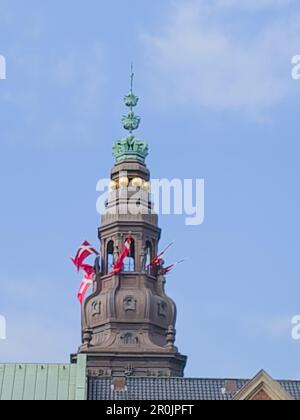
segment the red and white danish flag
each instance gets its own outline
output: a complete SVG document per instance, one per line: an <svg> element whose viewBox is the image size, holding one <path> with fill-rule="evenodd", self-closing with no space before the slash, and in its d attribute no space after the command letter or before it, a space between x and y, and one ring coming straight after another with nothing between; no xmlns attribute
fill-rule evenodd
<svg viewBox="0 0 300 420"><path fill-rule="evenodd" d="M95 275L89 276L85 275L80 285L80 287L78 293L78 299L80 303L81 304L82 304L85 298L85 296L88 290L93 283L95 277L93 276Z"/></svg>
<svg viewBox="0 0 300 420"><path fill-rule="evenodd" d="M90 265L83 263L91 254L99 255L96 249L93 248L88 241L85 241L80 247L77 252L75 257L71 259L78 271L80 270L84 271L85 274L80 286L78 293L78 299L82 305L85 298L85 296L89 288L93 283L95 279L95 272L94 268Z"/></svg>
<svg viewBox="0 0 300 420"><path fill-rule="evenodd" d="M85 296L90 286L92 286L95 279L95 274L94 267L91 266L86 264L82 264L81 268L85 273L85 275L80 285L80 287L78 293L78 299L81 304L82 304L85 298Z"/></svg>
<svg viewBox="0 0 300 420"><path fill-rule="evenodd" d="M132 239L130 235L126 240L124 244L123 248L119 257L118 261L114 264L113 271L116 274L120 272L123 266L125 258L127 258L131 251L131 249Z"/></svg>
<svg viewBox="0 0 300 420"><path fill-rule="evenodd" d="M73 258L71 258L72 261L76 267L78 271L79 271L82 266L82 265L86 258L93 254L98 255L100 255L99 254L96 249L93 248L88 241L85 241L80 247L77 252L76 256Z"/></svg>

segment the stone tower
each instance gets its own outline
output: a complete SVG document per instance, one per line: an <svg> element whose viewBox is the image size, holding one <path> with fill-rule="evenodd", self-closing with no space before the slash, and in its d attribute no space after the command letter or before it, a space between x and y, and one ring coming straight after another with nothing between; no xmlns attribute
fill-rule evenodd
<svg viewBox="0 0 300 420"><path fill-rule="evenodd" d="M113 151L116 161L111 173L110 194L103 213L99 233L101 244L101 268L97 267L97 274L93 294L87 298L82 308L82 345L78 352L87 354L88 366L88 375L95 376L183 376L187 358L179 353L175 345L176 304L165 294L165 279L162 266L151 267L150 263L157 254L161 231L158 225L158 216L154 213L150 190L150 173L145 163L148 152L148 146L133 135L133 131L139 127L140 119L133 111L139 100L133 93L133 74L132 74L130 94L125 97L125 105L129 108L129 112L122 120L124 128L129 132L126 137L114 144ZM123 269L118 274L113 274L113 266L118 259L128 235L132 238L130 254L124 262Z"/></svg>

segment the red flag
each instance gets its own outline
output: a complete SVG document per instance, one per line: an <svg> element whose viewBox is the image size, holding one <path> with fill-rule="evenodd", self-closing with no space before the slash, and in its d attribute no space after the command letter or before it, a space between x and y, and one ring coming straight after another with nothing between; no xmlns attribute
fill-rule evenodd
<svg viewBox="0 0 300 420"><path fill-rule="evenodd" d="M78 300L80 301L81 305L89 288L93 283L95 279L95 271L93 266L86 264L82 264L80 268L80 269L84 271L85 273L84 279L82 280L78 294Z"/></svg>
<svg viewBox="0 0 300 420"><path fill-rule="evenodd" d="M77 252L76 257L71 259L74 264L77 268L78 272L79 271L83 263L87 257L93 254L99 255L99 253L90 245L88 241L85 241L81 246Z"/></svg>
<svg viewBox="0 0 300 420"><path fill-rule="evenodd" d="M128 237L125 242L122 250L118 260L114 265L113 270L114 273L116 274L120 272L123 266L124 261L126 257L130 254L132 241L131 237Z"/></svg>
<svg viewBox="0 0 300 420"><path fill-rule="evenodd" d="M90 275L86 274L83 279L80 285L80 287L78 293L78 299L81 305L83 303L85 296L88 290L93 283L95 276L94 272Z"/></svg>
<svg viewBox="0 0 300 420"><path fill-rule="evenodd" d="M158 256L154 257L149 266L156 267L160 266L162 262L162 258L161 258L174 243L175 242L171 242Z"/></svg>
<svg viewBox="0 0 300 420"><path fill-rule="evenodd" d="M163 273L164 275L169 273L178 265L184 262L186 260L184 259L182 260L181 260L167 267L163 268Z"/></svg>
<svg viewBox="0 0 300 420"><path fill-rule="evenodd" d="M82 264L80 268L81 269L85 272L87 276L95 275L95 271L93 266L86 264Z"/></svg>

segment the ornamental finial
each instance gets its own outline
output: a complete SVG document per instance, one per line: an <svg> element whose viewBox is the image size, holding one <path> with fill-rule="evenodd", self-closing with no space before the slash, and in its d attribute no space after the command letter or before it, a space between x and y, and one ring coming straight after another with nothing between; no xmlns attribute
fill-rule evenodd
<svg viewBox="0 0 300 420"><path fill-rule="evenodd" d="M113 154L117 162L117 163L128 160L136 160L140 162L144 163L146 158L148 154L148 147L147 143L139 140L133 135L133 131L138 129L140 124L141 118L134 113L134 108L137 106L139 99L133 92L134 78L135 75L133 65L131 65L130 84L130 91L128 95L124 99L125 105L129 108L129 112L127 115L123 116L122 121L124 129L128 130L129 134L125 137L115 143L113 147Z"/></svg>
<svg viewBox="0 0 300 420"><path fill-rule="evenodd" d="M139 99L138 97L134 95L133 90L134 75L134 71L133 64L131 66L131 73L130 80L131 78L130 88L130 92L124 99L125 104L130 110L131 111L127 115L122 118L123 127L130 132L131 135L134 130L135 130L139 128L140 123L141 119L138 115L137 117L133 111L133 108L137 106Z"/></svg>

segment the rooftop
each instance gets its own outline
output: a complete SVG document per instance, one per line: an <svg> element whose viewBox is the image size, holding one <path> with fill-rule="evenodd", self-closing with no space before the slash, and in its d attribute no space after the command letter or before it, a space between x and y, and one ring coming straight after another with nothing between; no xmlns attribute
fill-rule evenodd
<svg viewBox="0 0 300 420"><path fill-rule="evenodd" d="M0 364L0 400L86 400L86 357L79 354L77 364Z"/></svg>
<svg viewBox="0 0 300 420"><path fill-rule="evenodd" d="M187 378L146 378L130 377L126 379L126 385L123 390L114 391L112 385L112 378L90 378L88 381L88 399L91 400L196 400L232 400L236 393L251 381L250 380L240 379L209 379ZM300 400L300 381L295 381L283 380L278 382L284 390L290 394L296 400Z"/></svg>

